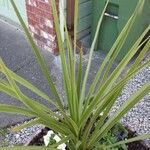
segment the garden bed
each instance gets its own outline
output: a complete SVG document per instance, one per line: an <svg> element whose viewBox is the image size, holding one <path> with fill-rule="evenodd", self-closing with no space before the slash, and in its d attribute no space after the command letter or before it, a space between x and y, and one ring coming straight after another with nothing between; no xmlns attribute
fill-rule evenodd
<svg viewBox="0 0 150 150"><path fill-rule="evenodd" d="M32 146L39 146L44 145L44 141L43 136L45 136L49 130L48 128L45 128L41 130L41 132L36 135L35 136L31 141L28 141L30 142L25 145ZM145 143L143 142L145 141L136 141L138 142L134 142L127 144L128 148L128 150L149 150L149 149ZM127 129L128 133L128 138L132 138L136 136L137 136L136 132L134 132L129 129Z"/></svg>

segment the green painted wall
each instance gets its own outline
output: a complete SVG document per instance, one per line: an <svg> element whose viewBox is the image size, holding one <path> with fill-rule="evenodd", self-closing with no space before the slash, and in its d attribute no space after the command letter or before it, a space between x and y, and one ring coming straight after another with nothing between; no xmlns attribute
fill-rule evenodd
<svg viewBox="0 0 150 150"><path fill-rule="evenodd" d="M0 15L4 16L18 23L20 22L18 20L11 5L9 0L0 0ZM25 4L25 0L15 0L16 5L17 5L20 12L25 21L27 22L27 18Z"/></svg>

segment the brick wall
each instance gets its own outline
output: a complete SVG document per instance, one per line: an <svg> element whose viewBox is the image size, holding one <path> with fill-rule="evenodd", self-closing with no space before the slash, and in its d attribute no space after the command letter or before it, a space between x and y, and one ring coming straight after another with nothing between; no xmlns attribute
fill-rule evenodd
<svg viewBox="0 0 150 150"><path fill-rule="evenodd" d="M49 51L54 54L57 54L58 52L57 41L54 26L52 11L51 5L49 2L49 0L26 0L26 5L28 21L29 28L35 40L40 47L45 49ZM58 0L57 1L57 7L58 5Z"/></svg>

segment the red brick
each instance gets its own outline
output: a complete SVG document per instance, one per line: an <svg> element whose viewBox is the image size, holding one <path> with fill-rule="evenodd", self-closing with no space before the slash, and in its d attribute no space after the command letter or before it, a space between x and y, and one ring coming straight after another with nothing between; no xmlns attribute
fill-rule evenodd
<svg viewBox="0 0 150 150"><path fill-rule="evenodd" d="M43 9L41 10L49 11L50 13L51 9L50 5L49 5L46 3L41 1L37 1L37 4L38 8Z"/></svg>
<svg viewBox="0 0 150 150"><path fill-rule="evenodd" d="M54 35L55 33L53 28L48 27L44 25L43 27L44 31L45 31L50 34Z"/></svg>
<svg viewBox="0 0 150 150"><path fill-rule="evenodd" d="M47 39L46 39L41 36L37 34L34 34L34 38L40 41L45 44L47 43Z"/></svg>
<svg viewBox="0 0 150 150"><path fill-rule="evenodd" d="M51 5L44 0L26 0L26 4L27 12L29 27L36 42L40 47L45 48L50 51L56 54L58 53L58 49L57 42L55 39L56 35L54 28L53 18ZM59 5L58 4L58 0L57 1L57 9Z"/></svg>

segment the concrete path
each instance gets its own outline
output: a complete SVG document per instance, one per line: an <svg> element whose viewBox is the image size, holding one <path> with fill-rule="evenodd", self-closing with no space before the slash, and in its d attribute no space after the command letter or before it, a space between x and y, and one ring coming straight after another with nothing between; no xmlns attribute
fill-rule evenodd
<svg viewBox="0 0 150 150"><path fill-rule="evenodd" d="M0 55L5 63L8 67L19 75L23 77L35 85L46 93L52 96L45 80L40 70L35 58L29 45L26 39L25 38L24 33L20 29L13 25L9 23L2 20L0 20ZM57 66L57 58L52 55L48 52L44 50L41 50L48 64L49 69L52 75L54 82L56 82L58 86L59 84L59 89L61 89L62 85L62 81L58 78L60 78L60 72ZM27 118L17 115L11 115L3 113L0 113L0 128L3 127L23 121L23 120ZM0 103L4 103L16 105L22 105L21 103L3 93L0 93ZM35 99L39 101L42 101L42 99L38 97L23 87L21 87L22 91L30 97ZM4 78L1 74L0 78ZM44 100L43 103L47 104Z"/></svg>

